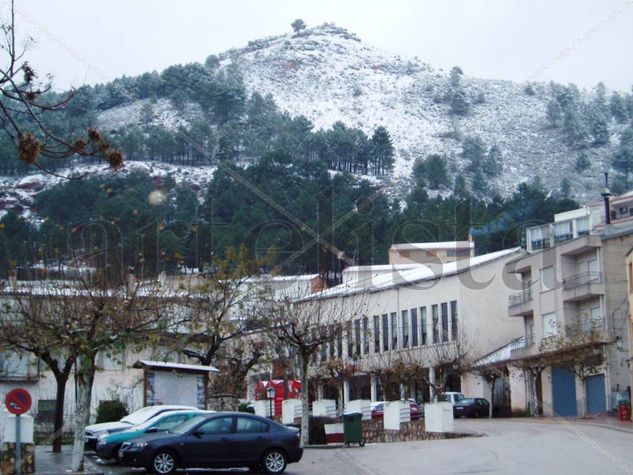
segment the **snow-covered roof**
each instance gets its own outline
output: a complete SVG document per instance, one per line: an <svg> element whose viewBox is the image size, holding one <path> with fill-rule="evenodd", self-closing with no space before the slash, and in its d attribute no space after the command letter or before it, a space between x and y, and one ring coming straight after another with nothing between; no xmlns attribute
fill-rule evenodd
<svg viewBox="0 0 633 475"><path fill-rule="evenodd" d="M421 265L413 269L397 273L387 273L369 278L342 284L297 300L296 302L308 301L314 299L325 299L364 293L374 293L398 287L415 284L424 281L428 281L459 274L468 270L517 253L521 252L521 247L508 249L444 264Z"/></svg>
<svg viewBox="0 0 633 475"><path fill-rule="evenodd" d="M220 372L217 368L210 366L177 363L157 361L145 360L140 360L135 366L139 365L140 366L157 369L174 370L196 371L199 372Z"/></svg>
<svg viewBox="0 0 633 475"><path fill-rule="evenodd" d="M390 249L398 250L419 249L444 249L467 248L474 248L474 242L470 241L449 241L447 242L438 242L416 243L397 244L393 244Z"/></svg>
<svg viewBox="0 0 633 475"><path fill-rule="evenodd" d="M410 263L406 264L385 264L379 265L357 266L350 266L343 270L344 274L346 272L352 273L353 272L368 272L377 271L379 272L392 270L397 271L404 270L408 270L419 267L425 265L418 263Z"/></svg>

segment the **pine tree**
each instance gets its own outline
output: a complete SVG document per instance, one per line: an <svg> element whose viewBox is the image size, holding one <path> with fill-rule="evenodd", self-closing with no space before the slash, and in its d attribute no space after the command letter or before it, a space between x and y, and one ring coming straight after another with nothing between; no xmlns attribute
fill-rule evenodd
<svg viewBox="0 0 633 475"><path fill-rule="evenodd" d="M453 192L456 196L460 197L464 197L468 194L468 190L466 181L463 175L460 172L455 178L453 188Z"/></svg>
<svg viewBox="0 0 633 475"><path fill-rule="evenodd" d="M629 114L624 101L621 95L617 92L613 92L610 99L609 106L610 112L613 117L617 122L622 123L626 122L629 118Z"/></svg>
<svg viewBox="0 0 633 475"><path fill-rule="evenodd" d="M588 137L588 135L584 125L575 109L572 108L566 111L565 110L563 125L563 129L566 139L568 145L577 148L583 148L586 144Z"/></svg>
<svg viewBox="0 0 633 475"><path fill-rule="evenodd" d="M560 191L562 197L565 198L570 198L571 196L571 183L569 179L570 178L565 177L561 182Z"/></svg>
<svg viewBox="0 0 633 475"><path fill-rule="evenodd" d="M437 189L442 185L448 185L449 181L448 171L446 158L438 154L431 154L424 161L422 167L424 176L428 182L430 189Z"/></svg>
<svg viewBox="0 0 633 475"><path fill-rule="evenodd" d="M483 140L478 136L467 136L462 143L462 156L470 162L470 170L475 171L481 168L486 154L486 146Z"/></svg>
<svg viewBox="0 0 633 475"><path fill-rule="evenodd" d="M306 28L306 26L305 22L301 19L296 19L291 23L291 27L292 27L294 32L297 33Z"/></svg>
<svg viewBox="0 0 633 475"><path fill-rule="evenodd" d="M588 121L589 123L589 131L593 137L592 145L599 146L609 143L610 139L610 134L606 114L602 113L599 107L594 107L589 113Z"/></svg>
<svg viewBox="0 0 633 475"><path fill-rule="evenodd" d="M562 110L559 103L556 99L553 98L548 101L546 109L546 114L550 127L555 128L559 126L562 116Z"/></svg>
<svg viewBox="0 0 633 475"><path fill-rule="evenodd" d="M389 173L393 169L394 161L394 148L392 144L390 136L387 130L384 126L380 126L375 129L371 138L370 153L371 161L374 165L375 175L383 175Z"/></svg>
<svg viewBox="0 0 633 475"><path fill-rule="evenodd" d="M498 176L502 172L503 168L503 156L500 148L496 144L491 146L487 156L483 162L482 167L485 174L490 177Z"/></svg>
<svg viewBox="0 0 633 475"><path fill-rule="evenodd" d="M580 173L590 168L591 164L589 157L586 151L581 151L581 152L578 156L575 163L575 170Z"/></svg>
<svg viewBox="0 0 633 475"><path fill-rule="evenodd" d="M454 114L461 115L467 115L470 109L470 103L465 91L461 88L453 90L450 104L451 110Z"/></svg>
<svg viewBox="0 0 633 475"><path fill-rule="evenodd" d="M486 194L488 190L488 184L486 179L480 167L475 172L473 176L472 187L473 192L481 194Z"/></svg>

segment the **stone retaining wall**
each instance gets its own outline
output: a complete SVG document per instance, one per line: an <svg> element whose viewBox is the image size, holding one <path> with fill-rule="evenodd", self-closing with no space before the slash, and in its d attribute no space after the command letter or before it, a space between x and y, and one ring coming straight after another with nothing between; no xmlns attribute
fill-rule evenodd
<svg viewBox="0 0 633 475"><path fill-rule="evenodd" d="M3 442L0 447L0 473L3 475L12 475L16 473L15 459L16 451L16 443ZM34 444L21 443L21 474L30 474L35 472L35 448Z"/></svg>
<svg viewBox="0 0 633 475"><path fill-rule="evenodd" d="M453 433L437 433L425 431L425 425L423 420L413 421L401 424L401 430L385 430L383 427L383 421L379 420L372 420L370 421L363 421L363 437L366 443L374 443L397 442L423 440L445 439L463 437L469 436L471 434Z"/></svg>

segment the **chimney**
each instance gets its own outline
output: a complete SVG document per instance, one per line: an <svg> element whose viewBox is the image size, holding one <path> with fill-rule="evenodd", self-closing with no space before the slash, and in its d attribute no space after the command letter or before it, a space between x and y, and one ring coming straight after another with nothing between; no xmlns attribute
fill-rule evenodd
<svg viewBox="0 0 633 475"><path fill-rule="evenodd" d="M17 271L16 269L12 269L8 271L8 276L9 286L13 289L15 290L17 286Z"/></svg>
<svg viewBox="0 0 633 475"><path fill-rule="evenodd" d="M608 187L608 172L605 172L605 189L601 195L604 201L605 221L606 226L611 224L610 200L611 194Z"/></svg>

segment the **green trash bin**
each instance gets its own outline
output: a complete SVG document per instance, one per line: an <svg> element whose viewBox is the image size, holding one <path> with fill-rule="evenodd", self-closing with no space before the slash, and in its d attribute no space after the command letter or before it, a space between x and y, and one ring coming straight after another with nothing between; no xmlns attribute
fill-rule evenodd
<svg viewBox="0 0 633 475"><path fill-rule="evenodd" d="M350 443L358 443L362 448L365 444L362 432L363 429L362 424L362 414L355 412L353 413L347 413L343 414L344 440L345 445L349 447Z"/></svg>

